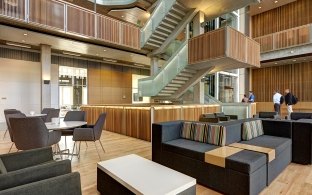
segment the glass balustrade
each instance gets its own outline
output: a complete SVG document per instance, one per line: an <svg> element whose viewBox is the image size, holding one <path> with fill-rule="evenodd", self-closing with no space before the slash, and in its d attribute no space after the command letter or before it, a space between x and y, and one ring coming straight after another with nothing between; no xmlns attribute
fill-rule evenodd
<svg viewBox="0 0 312 195"><path fill-rule="evenodd" d="M175 0L161 0L156 8L152 14L149 20L141 30L141 47L143 47L156 29L167 14L175 3L177 1Z"/></svg>
<svg viewBox="0 0 312 195"><path fill-rule="evenodd" d="M176 52L167 62L161 69L158 74L155 75L144 79L140 79L138 85L139 91L139 95L142 96L154 96L158 94L165 86L169 84L171 80L175 78L188 64L188 45L186 40Z"/></svg>

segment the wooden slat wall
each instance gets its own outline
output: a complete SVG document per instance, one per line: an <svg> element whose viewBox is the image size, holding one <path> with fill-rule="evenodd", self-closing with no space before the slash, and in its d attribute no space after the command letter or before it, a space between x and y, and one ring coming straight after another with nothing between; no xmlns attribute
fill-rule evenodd
<svg viewBox="0 0 312 195"><path fill-rule="evenodd" d="M71 32L86 36L95 37L95 14L87 10L80 9L80 8L68 5L67 8L67 29L70 33Z"/></svg>
<svg viewBox="0 0 312 195"><path fill-rule="evenodd" d="M208 113L213 113L221 111L219 105L200 105L184 106L180 105L182 106L166 106L154 107L154 122L161 122L177 120L183 120L198 121L201 114Z"/></svg>
<svg viewBox="0 0 312 195"><path fill-rule="evenodd" d="M59 29L64 30L64 10L65 4L60 2L49 0L39 0L41 1L35 0L29 0L29 21L35 23L42 25L45 25L50 27Z"/></svg>
<svg viewBox="0 0 312 195"><path fill-rule="evenodd" d="M228 57L244 63L260 67L260 45L255 41L246 36L240 32L234 29L229 27L218 29L198 36L193 38L189 40L189 45L188 54L189 64L193 64L211 60L217 58Z"/></svg>
<svg viewBox="0 0 312 195"><path fill-rule="evenodd" d="M298 0L288 4L260 14L252 16L252 37L258 37L296 27L312 23L312 0Z"/></svg>
<svg viewBox="0 0 312 195"><path fill-rule="evenodd" d="M228 56L242 62L246 62L247 49L246 46L247 42L246 38L242 33L231 28L227 28L227 31L229 40L227 40L228 42Z"/></svg>
<svg viewBox="0 0 312 195"><path fill-rule="evenodd" d="M312 102L312 76L311 78L312 72L312 62L304 62L306 63L301 63L286 65L263 68L257 69L252 70L252 89L255 94L257 102L272 102L273 90L279 90L283 93L285 89L289 88L299 99L299 101L304 102Z"/></svg>
<svg viewBox="0 0 312 195"><path fill-rule="evenodd" d="M221 28L198 36L193 38L189 40L188 45L189 49L188 50L188 54L189 64L192 64L201 62L216 58L223 57L225 56L225 28Z"/></svg>
<svg viewBox="0 0 312 195"><path fill-rule="evenodd" d="M118 44L119 42L120 44L120 35L119 33L121 29L120 28L120 22L117 20L104 16L97 15L98 29L98 38L103 40L106 41Z"/></svg>
<svg viewBox="0 0 312 195"><path fill-rule="evenodd" d="M0 14L11 17L18 19L26 20L25 19L25 1L23 0L14 0L13 3L16 3L16 6L12 6L4 2L6 1L2 0L0 2Z"/></svg>
<svg viewBox="0 0 312 195"><path fill-rule="evenodd" d="M179 120L185 120L198 121L200 115L204 113L210 113L219 112L220 108L219 105L204 105L182 106L163 106L147 107L125 106L111 106L107 105L105 106L82 106L81 109L85 111L88 124L94 124L101 113L106 112L107 116L105 124L103 129L113 132L129 136L148 141L151 141L151 128L152 122L161 122ZM151 113L153 108L153 114Z"/></svg>
<svg viewBox="0 0 312 195"><path fill-rule="evenodd" d="M131 47L139 49L140 47L139 42L140 44L140 29L132 25L127 24L123 24L122 26L121 24L121 31L122 33L121 38L122 36L121 43L119 44L127 46L131 46Z"/></svg>

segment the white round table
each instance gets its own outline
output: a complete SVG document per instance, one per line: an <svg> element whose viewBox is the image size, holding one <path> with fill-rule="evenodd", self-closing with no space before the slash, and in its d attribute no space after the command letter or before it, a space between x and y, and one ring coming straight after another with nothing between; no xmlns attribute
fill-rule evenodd
<svg viewBox="0 0 312 195"><path fill-rule="evenodd" d="M83 126L84 125L88 123L84 121L60 121L60 123L55 123L49 122L45 123L46 126L48 130L58 130L71 129Z"/></svg>

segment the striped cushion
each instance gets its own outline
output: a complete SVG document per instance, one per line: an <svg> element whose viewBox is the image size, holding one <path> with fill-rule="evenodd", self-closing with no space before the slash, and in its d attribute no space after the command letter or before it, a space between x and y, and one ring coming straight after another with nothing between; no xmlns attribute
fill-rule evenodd
<svg viewBox="0 0 312 195"><path fill-rule="evenodd" d="M183 125L181 133L181 137L187 139L194 140L194 132L195 132L193 123L191 122L184 122Z"/></svg>
<svg viewBox="0 0 312 195"><path fill-rule="evenodd" d="M219 146L225 146L226 140L226 127L218 125L209 125L208 138L208 143L211 144Z"/></svg>
<svg viewBox="0 0 312 195"><path fill-rule="evenodd" d="M253 121L245 122L243 123L242 140L248 141L246 140L250 140L264 134L263 130L262 121L260 120L257 120Z"/></svg>
<svg viewBox="0 0 312 195"><path fill-rule="evenodd" d="M181 137L187 139L200 142L207 143L220 146L224 146L225 145L226 137L226 129L224 126L214 125L209 125L206 123L201 123L183 122L183 127L181 131Z"/></svg>

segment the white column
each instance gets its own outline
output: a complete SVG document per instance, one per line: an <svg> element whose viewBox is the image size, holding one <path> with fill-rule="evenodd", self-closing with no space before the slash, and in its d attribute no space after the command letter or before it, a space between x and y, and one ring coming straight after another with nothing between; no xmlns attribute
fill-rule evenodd
<svg viewBox="0 0 312 195"><path fill-rule="evenodd" d="M202 81L198 82L198 83L194 85L193 91L194 95L194 103L199 104L203 104L205 103L204 88L204 82L200 82Z"/></svg>
<svg viewBox="0 0 312 195"><path fill-rule="evenodd" d="M151 76L156 75L158 73L159 65L159 58L155 57L153 57L152 56L151 61L150 65L151 63L150 74Z"/></svg>

